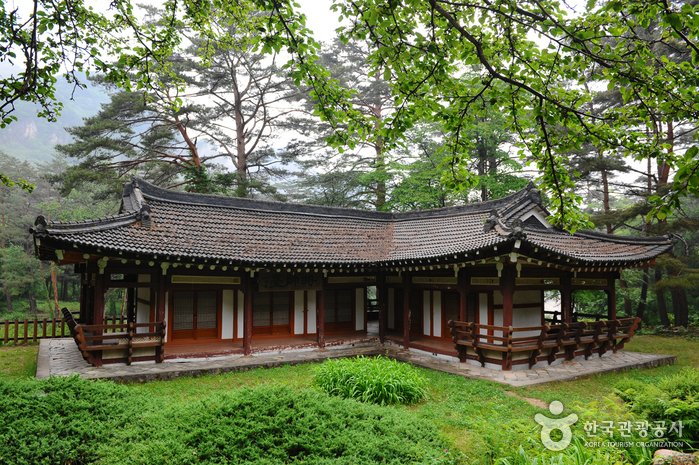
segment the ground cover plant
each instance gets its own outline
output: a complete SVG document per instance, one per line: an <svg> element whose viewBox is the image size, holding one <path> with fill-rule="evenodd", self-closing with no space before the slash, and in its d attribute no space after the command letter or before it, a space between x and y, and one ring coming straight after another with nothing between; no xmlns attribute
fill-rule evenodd
<svg viewBox="0 0 699 465"><path fill-rule="evenodd" d="M147 392L108 382L94 382L72 377L43 380L14 380L0 382L0 463L118 464L201 463L396 463L449 463L448 444L430 422L401 411L330 396L318 390L291 390L278 386L261 386L214 393L185 401L172 401L165 397L149 396Z"/></svg>
<svg viewBox="0 0 699 465"><path fill-rule="evenodd" d="M84 428L100 428L100 441L86 441L87 449L73 448L90 454L87 459L108 463L157 463L165 457L172 463L223 463L222 452L230 438L217 432L222 424L240 424L242 429L251 429L246 418L236 420L230 415L232 406L238 406L277 426L271 429L258 428L259 436L268 438L263 444L271 450L278 447L291 455L297 450L307 458L311 452L293 448L290 429L262 413L270 413L267 402L284 412L280 417L293 424L287 410L291 397L296 405L308 405L311 399L323 396L322 409L341 409L335 402L348 402L371 410L353 410L352 419L364 414L363 430L347 433L350 423L331 423L339 436L328 443L346 434L352 435L352 441L365 443L373 449L390 445L371 439L372 432L382 424L375 413L383 411L381 418L396 414L394 426L386 431L397 431L414 421L412 429L428 426L434 442L419 440L400 459L407 463L520 464L618 463L649 464L654 446L621 449L610 447L591 447L574 443L560 454L545 450L539 438L541 427L533 420L536 413L550 415L547 409L530 404L527 397L545 401L560 400L566 406L563 414L576 413L581 419L573 428L573 438L585 442L584 420L619 421L641 416L627 409L612 390L623 379L633 379L652 384L692 366L699 366L699 359L694 342L674 337L642 336L633 340L625 349L647 352L678 354L678 365L599 376L575 381L528 388L515 388L419 368L415 368L426 380L427 398L416 403L379 406L328 396L315 384L316 365L309 364L135 385L118 386L107 398L126 405L125 410L103 408L98 401L93 408L95 417L106 415L99 424L81 420L68 409L51 428L33 429L32 423L16 423L17 411L8 412L0 405L0 443L9 432L8 419L18 433L24 435L28 431L42 431L35 435L36 449L47 448L59 430L81 433ZM51 408L44 403L50 395L41 398L43 381L21 380L29 386L23 391L16 386L3 391L2 399L24 391L24 408L19 416L37 409L47 415ZM0 383L4 385L33 371L36 346L19 347L6 351L22 351L8 369L0 370ZM85 400L87 394L64 391L67 399ZM262 391L281 396L279 405L267 400ZM405 444L407 432L402 432L395 443ZM351 463L372 463L366 457ZM102 384L82 381L88 387ZM308 421L318 416L308 414L304 418ZM10 461L0 454L0 463ZM66 463L51 459L45 463ZM313 438L304 435L304 444ZM301 437L302 430L291 428ZM322 445L326 438L315 441Z"/></svg>
<svg viewBox="0 0 699 465"><path fill-rule="evenodd" d="M684 441L696 448L699 443L699 370L691 368L685 368L680 373L662 378L653 383L645 382L635 379L625 379L618 383L615 389L615 393L624 400L631 411L638 414L652 422L658 422L667 428L667 439L676 442ZM679 422L682 422L682 433L678 429ZM677 429L672 428L673 423Z"/></svg>
<svg viewBox="0 0 699 465"><path fill-rule="evenodd" d="M414 366L384 357L367 357L359 356L354 358L327 360L318 366L315 377L317 385L328 394L382 405L403 403L410 404L424 399L427 395L426 380Z"/></svg>

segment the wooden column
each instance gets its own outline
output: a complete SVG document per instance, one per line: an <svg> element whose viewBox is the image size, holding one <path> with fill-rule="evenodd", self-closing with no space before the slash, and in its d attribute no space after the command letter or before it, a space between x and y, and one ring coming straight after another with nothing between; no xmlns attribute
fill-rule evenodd
<svg viewBox="0 0 699 465"><path fill-rule="evenodd" d="M403 275L403 315L404 319L403 324L403 344L405 350L409 349L410 333L410 323L411 319L410 310L410 298L411 282L411 278L408 273L404 272Z"/></svg>
<svg viewBox="0 0 699 465"><path fill-rule="evenodd" d="M157 275L157 298L156 304L155 321L160 322L165 321L166 294L166 284L167 276L164 276L160 271Z"/></svg>
<svg viewBox="0 0 699 465"><path fill-rule="evenodd" d="M561 281L562 286L561 293L561 315L562 323L568 324L572 324L572 296L571 275L565 271ZM575 347L571 346L565 346L565 360L573 360L575 356Z"/></svg>
<svg viewBox="0 0 699 465"><path fill-rule="evenodd" d="M316 320L317 326L316 330L318 347L321 349L325 349L325 323L324 319L325 313L325 276L321 280L321 289L317 293L316 312L317 310Z"/></svg>
<svg viewBox="0 0 699 465"><path fill-rule="evenodd" d="M89 284L87 273L82 272L81 274L80 287L80 305L79 309L80 313L80 321L84 323L87 321L86 315L87 313L87 291Z"/></svg>
<svg viewBox="0 0 699 465"><path fill-rule="evenodd" d="M93 313L93 320L95 325L100 325L104 324L104 295L106 291L105 286L104 279L106 275L97 273L96 277ZM102 366L102 352L97 350L94 354L94 366L98 367ZM100 330L95 331L95 335L102 335L104 331Z"/></svg>
<svg viewBox="0 0 699 465"><path fill-rule="evenodd" d="M253 315L252 298L253 288L252 277L246 276L244 280L244 333L243 337L244 355L250 355L252 351L251 349L252 335Z"/></svg>
<svg viewBox="0 0 699 465"><path fill-rule="evenodd" d="M507 327L513 326L513 307L514 285L516 274L512 269L512 265L506 264L502 272L502 282L501 291L503 299L503 321L502 326Z"/></svg>
<svg viewBox="0 0 699 465"><path fill-rule="evenodd" d="M561 318L563 323L572 323L572 297L571 278L569 273L564 273L561 279Z"/></svg>
<svg viewBox="0 0 699 465"><path fill-rule="evenodd" d="M136 304L137 298L138 288L126 288L127 296L127 321L132 323L136 323ZM135 281L138 275L134 275L136 276Z"/></svg>
<svg viewBox="0 0 699 465"><path fill-rule="evenodd" d="M608 303L608 317L611 321L617 319L616 291L615 283L615 279L610 277L609 280L609 287L607 291Z"/></svg>
<svg viewBox="0 0 699 465"><path fill-rule="evenodd" d="M465 270L461 269L459 273L458 280L458 287L460 300L459 315L459 320L463 322L468 321L468 310L467 306L468 300L468 277L466 274Z"/></svg>
<svg viewBox="0 0 699 465"><path fill-rule="evenodd" d="M388 310L388 289L384 272L377 273L377 296L379 303L379 334L380 342L383 343L385 339L385 335L387 326Z"/></svg>

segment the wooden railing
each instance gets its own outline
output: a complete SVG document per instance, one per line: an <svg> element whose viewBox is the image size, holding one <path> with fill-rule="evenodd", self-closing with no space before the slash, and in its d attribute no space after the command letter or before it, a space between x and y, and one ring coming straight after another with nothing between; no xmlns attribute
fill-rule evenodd
<svg viewBox="0 0 699 465"><path fill-rule="evenodd" d="M134 359L133 349L155 347L155 355L138 357L140 361L153 360L157 363L161 363L164 359L164 352L163 348L166 322L123 323L96 325L79 325L67 309L63 309L64 318L72 336L76 343L84 359L89 363L95 366L102 366L102 351L116 351L121 350L125 356L123 361L130 365ZM138 332L138 328L148 328L146 332ZM119 357L118 361L122 361Z"/></svg>
<svg viewBox="0 0 699 465"><path fill-rule="evenodd" d="M586 319L598 321L607 319L609 315L603 314L586 314L575 312L572 315L573 322L576 322L582 319ZM562 311L554 311L546 310L544 313L545 317L545 321L549 324L558 324L563 322Z"/></svg>
<svg viewBox="0 0 699 465"><path fill-rule="evenodd" d="M629 341L640 324L640 318L625 318L621 319L570 323L525 327L508 327L478 324L471 322L462 322L450 320L448 324L461 361L471 359L478 360L484 367L486 362L500 364L506 370L510 370L513 364L528 363L530 368L540 361L547 361L549 365L559 358L571 359L583 355L587 359L595 353L601 356L609 350L616 352L624 347L625 343ZM522 353L527 356L515 360L514 355ZM499 358L492 355L498 353L502 354Z"/></svg>
<svg viewBox="0 0 699 465"><path fill-rule="evenodd" d="M35 342L40 339L70 337L70 333L67 322L65 318L39 318L35 316L33 319L28 319L0 320L0 344L20 344L24 343ZM126 324L126 317L108 316L103 318L103 324L108 325Z"/></svg>

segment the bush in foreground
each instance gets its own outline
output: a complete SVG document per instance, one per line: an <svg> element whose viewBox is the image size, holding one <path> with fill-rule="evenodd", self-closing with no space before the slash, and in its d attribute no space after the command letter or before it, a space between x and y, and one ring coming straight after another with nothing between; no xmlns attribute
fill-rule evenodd
<svg viewBox="0 0 699 465"><path fill-rule="evenodd" d="M0 463L25 464L188 464L192 463L231 464L253 463L262 464L303 463L363 464L454 463L458 459L445 450L450 448L432 422L395 409L332 397L318 390L303 390L264 386L210 395L191 400L170 400L166 397L156 398L135 389L106 382L94 382L73 378L41 381L24 380L0 383Z"/></svg>
<svg viewBox="0 0 699 465"><path fill-rule="evenodd" d="M635 379L625 379L616 385L614 392L624 400L631 411L645 417L652 422L665 422L665 426L668 430L663 439L688 442L695 448L699 442L699 370L691 368L685 368L676 375L665 377L655 384L649 384ZM682 422L683 429L681 437L675 432L669 432L673 422L677 423Z"/></svg>
<svg viewBox="0 0 699 465"><path fill-rule="evenodd" d="M319 366L316 375L316 383L328 394L382 405L402 403L410 404L424 399L427 395L426 380L412 365L380 356L373 358L360 357L328 360Z"/></svg>

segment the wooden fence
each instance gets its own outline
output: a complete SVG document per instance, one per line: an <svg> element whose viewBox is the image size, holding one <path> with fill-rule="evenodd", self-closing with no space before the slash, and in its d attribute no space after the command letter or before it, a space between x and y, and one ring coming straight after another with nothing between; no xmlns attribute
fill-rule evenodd
<svg viewBox="0 0 699 465"><path fill-rule="evenodd" d="M48 338L54 338L71 337L68 326L64 318L59 319L55 318L45 318L41 319L35 317L32 319L26 319L22 320L18 319L0 321L0 344L15 344L35 342L39 339ZM127 323L126 318L114 316L104 317L103 324L108 325L122 325Z"/></svg>
<svg viewBox="0 0 699 465"><path fill-rule="evenodd" d="M560 358L572 359L577 356L583 356L587 359L595 353L601 357L606 351L611 350L616 353L633 337L641 322L640 318L622 318L614 320L607 320L524 327L509 327L479 324L472 322L462 322L450 320L448 324L457 352L462 363L468 359L477 360L483 366L487 363L500 364L504 370L510 370L514 364L528 364L530 368L540 361L547 361L549 365ZM514 354L522 354L522 358L514 360Z"/></svg>

